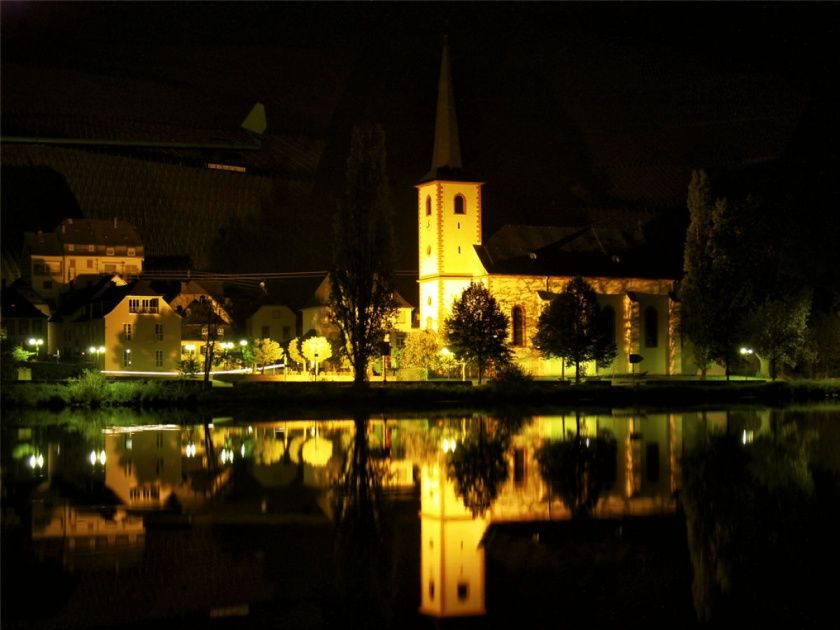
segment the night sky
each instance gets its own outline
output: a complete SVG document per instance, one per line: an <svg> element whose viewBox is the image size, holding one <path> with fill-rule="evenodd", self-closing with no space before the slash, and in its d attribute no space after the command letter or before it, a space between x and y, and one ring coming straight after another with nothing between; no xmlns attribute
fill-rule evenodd
<svg viewBox="0 0 840 630"><path fill-rule="evenodd" d="M815 164L836 163L838 38L838 6L833 3L195 3L2 3L3 108L13 108L19 73L32 72L27 98L42 89L41 105L59 116L96 119L131 117L141 101L143 122L189 125L198 120L203 128L235 129L255 101L265 102L270 134L305 132L322 138L314 171L313 214L324 218L341 186L351 124L363 119L385 125L397 237L400 269L416 268L416 206L414 185L429 168L442 34L449 33L464 166L485 180L485 238L503 223L560 223L581 206L642 208L681 212L692 167L730 173L798 155ZM79 81L63 84L59 95L49 83L60 73L94 78L104 87L98 98L72 93ZM140 96L107 92L123 78L162 88ZM170 98L179 91L199 96L189 105ZM67 109L75 101L83 112ZM304 265L319 265L317 256Z"/></svg>

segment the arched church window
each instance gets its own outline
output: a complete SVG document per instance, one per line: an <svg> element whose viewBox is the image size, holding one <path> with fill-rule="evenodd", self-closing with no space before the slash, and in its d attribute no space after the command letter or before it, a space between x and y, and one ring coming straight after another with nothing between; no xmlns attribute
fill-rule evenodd
<svg viewBox="0 0 840 630"><path fill-rule="evenodd" d="M610 306L606 306L602 311L603 325L607 335L607 340L611 343L616 343L616 321L615 310Z"/></svg>
<svg viewBox="0 0 840 630"><path fill-rule="evenodd" d="M465 199L463 195L459 194L455 196L454 201L455 214L465 214Z"/></svg>
<svg viewBox="0 0 840 630"><path fill-rule="evenodd" d="M649 307L645 309L645 320L644 324L645 330L645 346L649 348L654 348L658 346L658 315L657 310L653 307Z"/></svg>
<svg viewBox="0 0 840 630"><path fill-rule="evenodd" d="M515 306L512 310L512 345L519 347L524 346L525 340L525 322L524 311L521 306Z"/></svg>
<svg viewBox="0 0 840 630"><path fill-rule="evenodd" d="M431 245L427 246L427 255L430 256L431 256L432 250Z"/></svg>
<svg viewBox="0 0 840 630"><path fill-rule="evenodd" d="M426 216L430 216L432 212L432 204L431 197L427 194L426 201Z"/></svg>

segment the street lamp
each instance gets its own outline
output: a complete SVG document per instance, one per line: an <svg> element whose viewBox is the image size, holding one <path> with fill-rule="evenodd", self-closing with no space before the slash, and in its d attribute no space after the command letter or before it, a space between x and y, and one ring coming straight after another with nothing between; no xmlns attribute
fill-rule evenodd
<svg viewBox="0 0 840 630"><path fill-rule="evenodd" d="M43 339L39 338L28 338L28 345L35 347L36 355L37 358L40 359L40 348L43 343Z"/></svg>
<svg viewBox="0 0 840 630"><path fill-rule="evenodd" d="M99 364L99 355L102 355L103 363L103 370L104 368L104 354L106 350L104 346L90 346L89 349L90 354L94 356L94 364L98 366Z"/></svg>

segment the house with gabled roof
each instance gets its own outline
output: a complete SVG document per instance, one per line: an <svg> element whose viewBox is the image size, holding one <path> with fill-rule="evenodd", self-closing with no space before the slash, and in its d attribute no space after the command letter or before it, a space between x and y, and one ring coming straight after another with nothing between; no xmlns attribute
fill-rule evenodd
<svg viewBox="0 0 840 630"><path fill-rule="evenodd" d="M124 373L173 373L177 371L181 355L181 317L166 301L163 294L156 290L145 279L126 282L118 277L102 279L78 291L61 305L53 318L60 331L60 338L67 356L85 355L97 368Z"/></svg>

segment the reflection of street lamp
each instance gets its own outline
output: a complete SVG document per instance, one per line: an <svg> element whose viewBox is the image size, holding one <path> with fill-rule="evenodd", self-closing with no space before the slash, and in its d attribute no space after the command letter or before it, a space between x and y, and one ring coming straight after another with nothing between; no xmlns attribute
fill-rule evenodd
<svg viewBox="0 0 840 630"><path fill-rule="evenodd" d="M39 360L40 357L40 348L43 343L43 339L39 338L29 338L28 341L28 345L35 347L36 356Z"/></svg>

